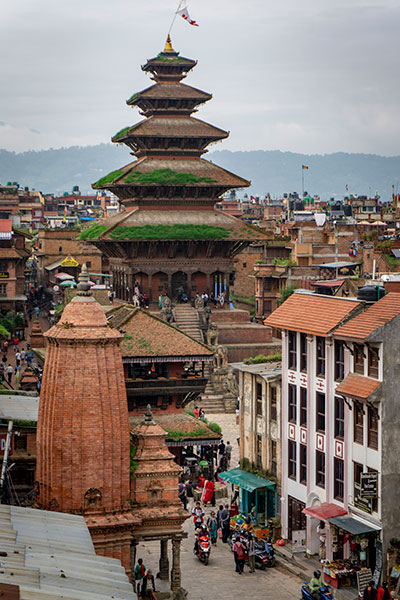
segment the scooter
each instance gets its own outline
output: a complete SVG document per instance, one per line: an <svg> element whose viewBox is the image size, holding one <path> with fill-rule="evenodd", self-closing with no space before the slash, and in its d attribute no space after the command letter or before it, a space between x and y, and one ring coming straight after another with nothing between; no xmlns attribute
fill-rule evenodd
<svg viewBox="0 0 400 600"><path fill-rule="evenodd" d="M204 563L204 565L208 565L210 555L211 551L211 541L209 536L203 535L198 538L197 543L197 549L198 550L194 549L194 553L196 554L200 561Z"/></svg>
<svg viewBox="0 0 400 600"><path fill-rule="evenodd" d="M319 588L319 591L321 600L333 600L333 595L330 590L329 586L324 586ZM303 585L301 589L302 596L301 600L315 600L315 599L310 590L308 586L307 582L303 582Z"/></svg>
<svg viewBox="0 0 400 600"><path fill-rule="evenodd" d="M264 570L266 567L270 568L274 567L276 563L275 552L273 547L269 539L268 540L260 541L256 542L256 567Z"/></svg>

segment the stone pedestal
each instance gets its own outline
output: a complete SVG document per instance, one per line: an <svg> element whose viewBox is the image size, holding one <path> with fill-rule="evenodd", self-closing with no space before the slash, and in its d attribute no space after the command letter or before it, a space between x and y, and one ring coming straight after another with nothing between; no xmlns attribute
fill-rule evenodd
<svg viewBox="0 0 400 600"><path fill-rule="evenodd" d="M168 540L163 540L163 538L160 542L160 551L159 568L159 572L158 577L163 580L168 580L169 576L169 570L168 547Z"/></svg>
<svg viewBox="0 0 400 600"><path fill-rule="evenodd" d="M172 558L171 581L171 590L174 591L178 590L181 586L181 580L180 557L180 550L181 540L172 538Z"/></svg>

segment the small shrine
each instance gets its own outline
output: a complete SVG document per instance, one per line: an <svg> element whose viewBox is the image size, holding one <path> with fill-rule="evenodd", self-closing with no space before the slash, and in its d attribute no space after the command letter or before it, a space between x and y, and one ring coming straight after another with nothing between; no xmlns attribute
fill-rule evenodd
<svg viewBox="0 0 400 600"><path fill-rule="evenodd" d="M131 476L131 499L135 514L140 520L140 524L135 529L135 544L141 541L160 540L159 579L169 579L168 541L172 542L171 591L177 591L181 586L180 549L182 539L187 536L182 530L182 525L189 515L184 510L177 494L179 480L182 470L174 460L174 456L169 450L166 444L166 433L163 428L154 421L150 405L148 405L144 418L133 432L132 445Z"/></svg>

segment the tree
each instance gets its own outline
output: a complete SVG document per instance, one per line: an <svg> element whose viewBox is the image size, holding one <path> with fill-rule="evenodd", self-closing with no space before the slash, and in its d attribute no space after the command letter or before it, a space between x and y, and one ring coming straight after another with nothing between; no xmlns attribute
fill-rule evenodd
<svg viewBox="0 0 400 600"><path fill-rule="evenodd" d="M280 294L280 298L278 302L279 305L282 305L294 292L297 288L298 287L294 284L290 284L283 289Z"/></svg>

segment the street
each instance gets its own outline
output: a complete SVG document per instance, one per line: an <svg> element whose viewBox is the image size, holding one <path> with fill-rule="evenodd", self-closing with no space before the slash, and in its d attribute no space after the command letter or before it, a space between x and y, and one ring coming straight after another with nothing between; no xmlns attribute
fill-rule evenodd
<svg viewBox="0 0 400 600"><path fill-rule="evenodd" d="M242 575L235 574L234 558L229 546L218 539L217 546L212 548L209 565L205 566L193 553L194 535L193 519L189 518L184 525L184 529L188 534L188 538L183 541L181 556L182 585L188 592L188 600L230 600L234 598L250 598L254 597L258 600L298 600L300 596L301 580L280 567L278 560L276 567L264 571L256 570L255 574L250 574L247 565ZM217 422L222 428L225 442L230 441L233 448L231 467L235 467L238 462L239 454L237 442L238 432L234 414L214 414L209 416L209 420ZM160 548L158 541L137 545L137 558L143 558L145 566L157 574ZM166 581L156 580L157 590L168 590L170 584ZM205 510L207 517L211 510L209 506ZM171 549L169 546L171 567Z"/></svg>

